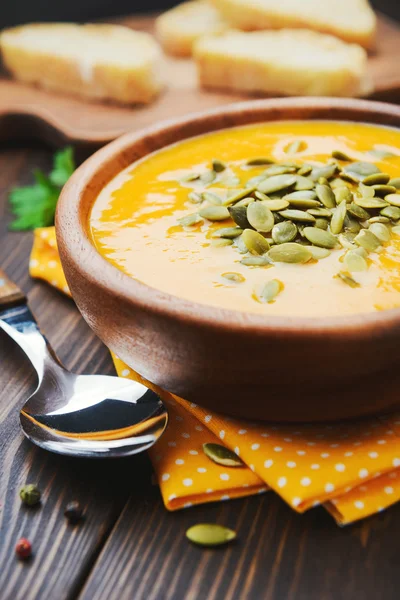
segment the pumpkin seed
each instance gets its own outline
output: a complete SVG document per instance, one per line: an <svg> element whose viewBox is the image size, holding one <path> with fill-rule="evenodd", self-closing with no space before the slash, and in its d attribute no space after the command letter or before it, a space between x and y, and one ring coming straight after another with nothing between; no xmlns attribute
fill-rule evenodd
<svg viewBox="0 0 400 600"><path fill-rule="evenodd" d="M385 201L391 205L393 206L400 207L400 194L397 194L393 193L386 196L385 197Z"/></svg>
<svg viewBox="0 0 400 600"><path fill-rule="evenodd" d="M310 251L307 247L300 244L291 242L277 245L271 248L268 253L269 258L275 262L294 263L304 263L309 261L312 256Z"/></svg>
<svg viewBox="0 0 400 600"><path fill-rule="evenodd" d="M306 176L310 174L312 170L312 166L310 165L304 164L298 171L297 175L300 176Z"/></svg>
<svg viewBox="0 0 400 600"><path fill-rule="evenodd" d="M345 202L342 202L335 210L331 220L330 227L332 234L339 234L342 230L347 210L347 206Z"/></svg>
<svg viewBox="0 0 400 600"><path fill-rule="evenodd" d="M364 221L370 218L370 214L365 210L364 209L353 202L347 207L348 212L353 216L360 220Z"/></svg>
<svg viewBox="0 0 400 600"><path fill-rule="evenodd" d="M245 277L239 273L233 272L226 272L222 274L221 273L221 277L230 281L237 283L242 283L245 281Z"/></svg>
<svg viewBox="0 0 400 600"><path fill-rule="evenodd" d="M296 237L298 231L296 225L290 221L285 221L275 224L272 230L272 238L276 244L280 244L289 242L293 241Z"/></svg>
<svg viewBox="0 0 400 600"><path fill-rule="evenodd" d="M228 543L236 538L236 532L230 529L217 524L198 524L189 528L186 532L186 537L192 542L198 545L205 546L219 546Z"/></svg>
<svg viewBox="0 0 400 600"><path fill-rule="evenodd" d="M339 150L336 150L332 151L332 157L335 159L342 161L352 161L352 158L350 157L345 153Z"/></svg>
<svg viewBox="0 0 400 600"><path fill-rule="evenodd" d="M230 187L235 187L239 185L241 181L240 180L237 176L233 175L225 175L220 178L220 182L225 186Z"/></svg>
<svg viewBox="0 0 400 600"><path fill-rule="evenodd" d="M255 196L258 200L263 201L269 201L271 198L267 195L263 193L256 190L254 193Z"/></svg>
<svg viewBox="0 0 400 600"><path fill-rule="evenodd" d="M288 154L295 154L303 151L308 148L306 142L299 140L298 140L291 142L287 147L286 145L285 152Z"/></svg>
<svg viewBox="0 0 400 600"><path fill-rule="evenodd" d="M243 462L234 452L223 446L219 444L211 443L204 443L203 446L203 451L206 456L210 459L217 464L229 467L240 467L245 466Z"/></svg>
<svg viewBox="0 0 400 600"><path fill-rule="evenodd" d="M264 178L286 174L294 173L297 170L294 168L289 166L279 165L271 165L273 166L267 168L263 173Z"/></svg>
<svg viewBox="0 0 400 600"><path fill-rule="evenodd" d="M305 227L303 231L304 235L308 240L308 241L317 246L329 249L333 249L337 244L337 238L329 232L315 227Z"/></svg>
<svg viewBox="0 0 400 600"><path fill-rule="evenodd" d="M335 194L329 186L325 184L318 184L316 187L316 192L317 196L322 203L326 208L334 208L336 205Z"/></svg>
<svg viewBox="0 0 400 600"><path fill-rule="evenodd" d="M259 175L249 179L245 184L245 188L252 188L256 187L260 183L266 179L265 175Z"/></svg>
<svg viewBox="0 0 400 600"><path fill-rule="evenodd" d="M255 289L254 294L255 298L261 303L270 303L274 302L277 295L281 292L283 288L283 284L277 279L273 279L264 284L259 286Z"/></svg>
<svg viewBox="0 0 400 600"><path fill-rule="evenodd" d="M353 196L351 190L346 186L342 185L341 187L338 187L334 189L334 195L337 206L343 202L346 203L350 203L352 200Z"/></svg>
<svg viewBox="0 0 400 600"><path fill-rule="evenodd" d="M323 218L317 218L314 226L317 228L324 230L328 230L328 225L329 225L327 220Z"/></svg>
<svg viewBox="0 0 400 600"><path fill-rule="evenodd" d="M360 272L368 270L368 265L364 257L359 255L356 251L349 251L344 258L344 262L349 272Z"/></svg>
<svg viewBox="0 0 400 600"><path fill-rule="evenodd" d="M320 207L320 203L318 200L308 199L295 198L289 200L290 204L291 207L304 209L315 208Z"/></svg>
<svg viewBox="0 0 400 600"><path fill-rule="evenodd" d="M397 236L400 236L400 226L396 226L391 229L391 232Z"/></svg>
<svg viewBox="0 0 400 600"><path fill-rule="evenodd" d="M214 159L216 158L212 159L212 168L214 172L218 173L223 172L226 168L226 167L225 163L218 159Z"/></svg>
<svg viewBox="0 0 400 600"><path fill-rule="evenodd" d="M215 171L213 170L209 170L207 171L206 171L200 175L200 179L203 184L207 185L215 181L216 177L217 176Z"/></svg>
<svg viewBox="0 0 400 600"><path fill-rule="evenodd" d="M267 194L292 187L296 182L296 177L292 175L286 174L269 177L265 180L259 184L257 189L261 192Z"/></svg>
<svg viewBox="0 0 400 600"><path fill-rule="evenodd" d="M389 185L391 185L397 189L400 189L400 177L396 177L398 178L394 178L389 181Z"/></svg>
<svg viewBox="0 0 400 600"><path fill-rule="evenodd" d="M295 191L310 190L314 189L314 184L313 180L308 177L305 177L298 174L298 175L294 176L296 177L296 182L294 188Z"/></svg>
<svg viewBox="0 0 400 600"><path fill-rule="evenodd" d="M274 225L274 218L272 213L263 202L258 201L251 204L247 207L247 218L251 226L258 231L263 232L267 232L271 231Z"/></svg>
<svg viewBox="0 0 400 600"><path fill-rule="evenodd" d="M215 230L212 234L213 239L214 238L224 238L233 239L241 235L243 231L241 228L237 227L226 227L228 228L223 228Z"/></svg>
<svg viewBox="0 0 400 600"><path fill-rule="evenodd" d="M370 185L387 184L390 180L390 175L386 173L376 173L365 177L363 181L364 185Z"/></svg>
<svg viewBox="0 0 400 600"><path fill-rule="evenodd" d="M216 239L212 239L211 241L211 245L215 247L222 247L229 246L233 244L233 242L231 239L223 238L218 238Z"/></svg>
<svg viewBox="0 0 400 600"><path fill-rule="evenodd" d="M353 242L355 235L356 234L350 234L353 237L349 238L349 233L347 232L339 234L338 238L340 243L342 247L347 249L350 250L356 249L358 248Z"/></svg>
<svg viewBox="0 0 400 600"><path fill-rule="evenodd" d="M233 204L242 199L248 196L253 193L256 189L256 186L253 186L253 187L236 191L231 195L230 195L221 203L226 206Z"/></svg>
<svg viewBox="0 0 400 600"><path fill-rule="evenodd" d="M203 220L198 213L194 213L185 216L179 219L178 218L178 223L183 226L185 227L189 227L197 224L201 222L203 222Z"/></svg>
<svg viewBox="0 0 400 600"><path fill-rule="evenodd" d="M394 186L381 184L379 185L374 185L373 188L375 191L375 195L380 197L384 197L389 194L396 193L396 189Z"/></svg>
<svg viewBox="0 0 400 600"><path fill-rule="evenodd" d="M208 202L214 205L221 205L222 203L222 198L219 196L211 192L203 192L202 195L203 200Z"/></svg>
<svg viewBox="0 0 400 600"><path fill-rule="evenodd" d="M368 209L379 209L383 208L389 204L385 201L377 198L355 197L354 200L355 204L363 208Z"/></svg>
<svg viewBox="0 0 400 600"><path fill-rule="evenodd" d="M395 221L400 219L400 208L395 206L388 206L383 209L380 212L381 215Z"/></svg>
<svg viewBox="0 0 400 600"><path fill-rule="evenodd" d="M366 249L362 247L357 247L351 252L353 252L364 258L366 258L368 257L368 253Z"/></svg>
<svg viewBox="0 0 400 600"><path fill-rule="evenodd" d="M329 184L333 190L339 187L344 187L345 185L344 181L339 177L333 177L329 182Z"/></svg>
<svg viewBox="0 0 400 600"><path fill-rule="evenodd" d="M368 224L378 223L382 223L385 224L390 223L390 218L383 216L377 216L373 217L368 220Z"/></svg>
<svg viewBox="0 0 400 600"><path fill-rule="evenodd" d="M245 165L250 167L257 166L264 166L273 164L275 162L271 159L266 157L256 157L246 161Z"/></svg>
<svg viewBox="0 0 400 600"><path fill-rule="evenodd" d="M307 212L312 215L316 217L321 217L330 218L332 215L332 211L327 208L318 207L316 208L308 209Z"/></svg>
<svg viewBox="0 0 400 600"><path fill-rule="evenodd" d="M289 206L289 202L287 200L281 199L273 199L269 200L264 200L263 203L268 209L274 212L276 211L280 211L285 209Z"/></svg>
<svg viewBox="0 0 400 600"><path fill-rule="evenodd" d="M297 171L299 169L299 165L296 163L292 161L284 161L286 162L281 162L280 165L283 166L291 168L295 169L294 170L293 172Z"/></svg>
<svg viewBox="0 0 400 600"><path fill-rule="evenodd" d="M367 162L359 161L361 162L355 162L345 166L343 169L341 176L348 178L352 181L364 181L365 178L371 175L381 172L379 168L375 165L371 163Z"/></svg>
<svg viewBox="0 0 400 600"><path fill-rule="evenodd" d="M197 173L190 173L185 175L180 178L180 182L183 183L195 181L200 179L200 175Z"/></svg>
<svg viewBox="0 0 400 600"><path fill-rule="evenodd" d="M247 206L240 206L236 205L228 208L228 212L234 221L240 228L245 229L251 227L248 221L247 216Z"/></svg>
<svg viewBox="0 0 400 600"><path fill-rule="evenodd" d="M360 286L360 284L349 274L351 273L346 273L342 271L341 271L336 275L333 277L341 280L347 285L353 288L361 287Z"/></svg>
<svg viewBox="0 0 400 600"><path fill-rule="evenodd" d="M235 207L246 207L251 203L255 201L254 198L250 197L246 197L241 200L238 201L235 205Z"/></svg>
<svg viewBox="0 0 400 600"><path fill-rule="evenodd" d="M248 256L243 258L240 262L242 264L246 266L272 266L272 264L270 260L267 255L260 256L252 255L253 256Z"/></svg>
<svg viewBox="0 0 400 600"><path fill-rule="evenodd" d="M242 235L242 239L248 250L252 254L259 255L263 255L269 250L270 246L267 240L259 233L251 229L245 229Z"/></svg>
<svg viewBox="0 0 400 600"><path fill-rule="evenodd" d="M389 228L384 224L380 223L374 223L369 227L369 231L373 233L378 239L380 242L384 243L389 241L391 237Z"/></svg>
<svg viewBox="0 0 400 600"><path fill-rule="evenodd" d="M353 233L357 233L360 231L361 227L360 222L355 219L351 218L349 214L346 214L344 221L344 228L349 231Z"/></svg>
<svg viewBox="0 0 400 600"><path fill-rule="evenodd" d="M354 239L354 242L358 245L364 247L367 251L371 251L371 252L375 251L380 247L381 243L379 239L369 230L363 229L357 235Z"/></svg>
<svg viewBox="0 0 400 600"><path fill-rule="evenodd" d="M200 208L199 215L202 217L211 221L221 221L229 218L230 216L229 212L227 208L223 206L208 206L201 209Z"/></svg>
<svg viewBox="0 0 400 600"><path fill-rule="evenodd" d="M201 194L194 192L190 192L188 195L188 197L189 201L195 204L199 204L203 202L203 198Z"/></svg>
<svg viewBox="0 0 400 600"><path fill-rule="evenodd" d="M288 201L295 200L299 200L305 199L310 200L314 200L318 197L317 196L316 192L312 190L301 190L292 192L284 195L283 199Z"/></svg>
<svg viewBox="0 0 400 600"><path fill-rule="evenodd" d="M366 198L373 198L375 195L375 191L374 187L365 185L361 182L359 184L358 190L363 197Z"/></svg>
<svg viewBox="0 0 400 600"><path fill-rule="evenodd" d="M310 177L314 182L318 181L320 177L324 177L328 180L335 174L337 169L337 165L336 164L332 164L330 165L326 165L321 167L317 167L313 168Z"/></svg>
<svg viewBox="0 0 400 600"><path fill-rule="evenodd" d="M235 240L234 245L240 254L246 254L248 253L248 249L243 240L242 235L234 239Z"/></svg>
<svg viewBox="0 0 400 600"><path fill-rule="evenodd" d="M330 250L329 250L325 248L314 246L305 246L310 252L314 260L319 260L327 257L331 254Z"/></svg>
<svg viewBox="0 0 400 600"><path fill-rule="evenodd" d="M300 210L292 209L286 209L278 213L286 219L302 222L309 223L315 223L315 217L308 213Z"/></svg>
<svg viewBox="0 0 400 600"><path fill-rule="evenodd" d="M386 158L390 158L398 156L397 155L390 151L384 149L374 148L373 149L369 151L369 154L381 160Z"/></svg>

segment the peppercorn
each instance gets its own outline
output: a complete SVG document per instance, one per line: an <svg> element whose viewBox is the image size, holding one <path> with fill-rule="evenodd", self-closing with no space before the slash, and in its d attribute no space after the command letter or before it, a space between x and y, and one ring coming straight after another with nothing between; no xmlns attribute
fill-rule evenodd
<svg viewBox="0 0 400 600"><path fill-rule="evenodd" d="M68 520L71 524L75 524L80 521L83 517L83 511L80 505L77 501L72 501L67 504L67 505L65 509L64 514Z"/></svg>
<svg viewBox="0 0 400 600"><path fill-rule="evenodd" d="M24 560L30 557L32 552L31 543L26 538L22 538L20 539L19 539L15 547L15 551L18 557L19 558Z"/></svg>
<svg viewBox="0 0 400 600"><path fill-rule="evenodd" d="M41 493L37 486L33 484L28 484L23 486L20 490L19 494L21 499L23 503L29 506L33 506L39 503L41 498Z"/></svg>

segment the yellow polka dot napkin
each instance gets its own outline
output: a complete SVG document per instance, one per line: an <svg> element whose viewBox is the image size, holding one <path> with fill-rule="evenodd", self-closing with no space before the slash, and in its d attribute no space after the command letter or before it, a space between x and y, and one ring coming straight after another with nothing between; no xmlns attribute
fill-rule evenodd
<svg viewBox="0 0 400 600"><path fill-rule="evenodd" d="M225 500L264 492L271 488L295 510L301 513L321 503L341 526L383 510L400 499L400 414L332 424L306 425L280 425L250 422L225 417L204 409L145 382L159 393L168 407L170 418L166 432L150 452L165 505L170 511L205 502ZM30 263L31 276L45 280L65 293L69 293L58 255L54 228L36 229ZM244 462L243 468L229 468L214 464L203 454L202 445L207 442L219 443L234 451ZM113 356L118 375L138 380L143 380L117 357Z"/></svg>

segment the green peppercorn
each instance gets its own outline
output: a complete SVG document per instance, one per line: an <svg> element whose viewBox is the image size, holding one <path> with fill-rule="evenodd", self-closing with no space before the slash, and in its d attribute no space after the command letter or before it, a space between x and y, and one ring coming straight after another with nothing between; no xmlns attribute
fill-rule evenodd
<svg viewBox="0 0 400 600"><path fill-rule="evenodd" d="M41 499L41 493L37 486L33 484L28 484L23 486L20 490L19 494L21 499L23 503L29 506L33 506L39 503Z"/></svg>
<svg viewBox="0 0 400 600"><path fill-rule="evenodd" d="M83 511L80 505L77 501L72 501L67 504L67 505L64 511L64 514L68 520L71 524L75 524L79 522L83 517Z"/></svg>

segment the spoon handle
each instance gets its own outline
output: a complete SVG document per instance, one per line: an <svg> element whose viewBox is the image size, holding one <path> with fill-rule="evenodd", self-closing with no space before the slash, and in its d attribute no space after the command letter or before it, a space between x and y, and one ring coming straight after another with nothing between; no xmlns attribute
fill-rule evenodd
<svg viewBox="0 0 400 600"><path fill-rule="evenodd" d="M4 271L0 267L0 308L6 308L6 307L21 303L26 302L25 296L21 289L8 277Z"/></svg>

